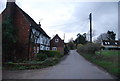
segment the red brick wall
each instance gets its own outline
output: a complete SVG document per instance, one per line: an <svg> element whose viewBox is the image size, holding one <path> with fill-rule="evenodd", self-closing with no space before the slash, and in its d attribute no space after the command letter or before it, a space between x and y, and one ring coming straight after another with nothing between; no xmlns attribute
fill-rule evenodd
<svg viewBox="0 0 120 81"><path fill-rule="evenodd" d="M13 26L17 28L17 33L18 37L17 35L18 40L17 43L19 43L19 47L22 47L22 49L20 49L17 51L17 55L20 56L17 58L28 59L29 58L28 51L29 36L29 28L30 24L29 23L26 19L25 17L17 6L15 6L15 3L10 3L6 9L2 12L2 21L4 21L8 16L12 19L10 20L13 20Z"/></svg>
<svg viewBox="0 0 120 81"><path fill-rule="evenodd" d="M29 31L30 25L23 14L19 9L20 8L16 8L16 12L14 18L14 24L16 28L17 26L18 31L17 29L18 35L18 40L19 38L18 42L21 44L22 44L24 50L21 52L24 58L28 58L29 57L28 52L29 36L29 33L30 29Z"/></svg>
<svg viewBox="0 0 120 81"><path fill-rule="evenodd" d="M52 47L57 47L57 50L61 53L63 54L64 52L64 41L62 40L61 39L57 34L50 42L50 46L51 44L50 48L52 51ZM56 44L55 39L59 39L59 42L57 43Z"/></svg>
<svg viewBox="0 0 120 81"><path fill-rule="evenodd" d="M64 47L57 47L57 50L62 54L64 54Z"/></svg>

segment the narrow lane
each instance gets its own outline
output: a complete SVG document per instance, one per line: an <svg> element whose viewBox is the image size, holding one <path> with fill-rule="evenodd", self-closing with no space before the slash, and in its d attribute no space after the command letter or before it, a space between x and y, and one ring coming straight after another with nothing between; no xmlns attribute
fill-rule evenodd
<svg viewBox="0 0 120 81"><path fill-rule="evenodd" d="M100 69L86 60L74 50L71 50L69 55L68 55L66 59L65 59L55 66L47 68L35 70L25 70L19 71L21 70L17 71L3 71L3 78L6 79L113 79L113 77L106 72Z"/></svg>
<svg viewBox="0 0 120 81"><path fill-rule="evenodd" d="M44 78L47 79L112 79L111 75L110 75L106 72L100 69L86 60L74 50L71 50L70 54L66 59L56 66L54 66L48 74L46 74Z"/></svg>

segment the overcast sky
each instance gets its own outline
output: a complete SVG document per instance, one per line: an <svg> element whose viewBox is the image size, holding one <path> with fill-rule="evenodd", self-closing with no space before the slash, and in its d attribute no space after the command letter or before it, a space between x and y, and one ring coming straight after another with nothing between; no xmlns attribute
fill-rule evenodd
<svg viewBox="0 0 120 81"><path fill-rule="evenodd" d="M58 34L63 40L64 36L64 32L65 34L65 42L69 41L69 39L73 37L74 40L77 36L75 36L79 33L83 34L84 33L88 33L89 29L89 13L92 13L93 19L92 24L93 22L94 39L102 33L106 33L109 30L113 30L117 35L118 37L118 2L85 2L67 1L53 0L48 2L47 0L43 1L39 0L29 0L29 3L28 0L17 0L16 2L19 7L24 11L38 23L40 20L42 28L46 31L45 32L52 38L55 34ZM0 13L5 9L6 3L7 0L4 0L0 1Z"/></svg>

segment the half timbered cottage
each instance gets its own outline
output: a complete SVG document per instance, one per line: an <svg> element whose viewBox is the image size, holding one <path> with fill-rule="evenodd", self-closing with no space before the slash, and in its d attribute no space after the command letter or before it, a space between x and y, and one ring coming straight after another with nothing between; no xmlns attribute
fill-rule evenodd
<svg viewBox="0 0 120 81"><path fill-rule="evenodd" d="M15 54L14 58L19 59L30 59L34 58L34 57L37 52L38 54L40 50L50 50L50 38L46 33L41 27L40 21L38 25L27 13L25 13L15 2L15 0L12 1L14 2L8 2L11 0L8 0L6 6L6 7L2 13L2 21L4 21L9 18L10 20L11 18L13 26L17 28L17 39L18 37L17 43L22 46L22 50L17 50L16 55Z"/></svg>

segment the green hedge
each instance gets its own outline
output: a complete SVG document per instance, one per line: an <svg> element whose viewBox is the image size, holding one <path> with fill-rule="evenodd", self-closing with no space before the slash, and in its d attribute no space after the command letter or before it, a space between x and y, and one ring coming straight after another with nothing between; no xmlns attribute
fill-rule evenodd
<svg viewBox="0 0 120 81"><path fill-rule="evenodd" d="M101 49L101 45L93 43L88 43L85 45L81 45L77 47L77 52L82 53L96 54L95 53L95 52Z"/></svg>
<svg viewBox="0 0 120 81"><path fill-rule="evenodd" d="M60 52L56 51L46 50L41 50L40 53L37 54L37 59L42 61L48 58L53 58L51 57L59 58L63 56Z"/></svg>

